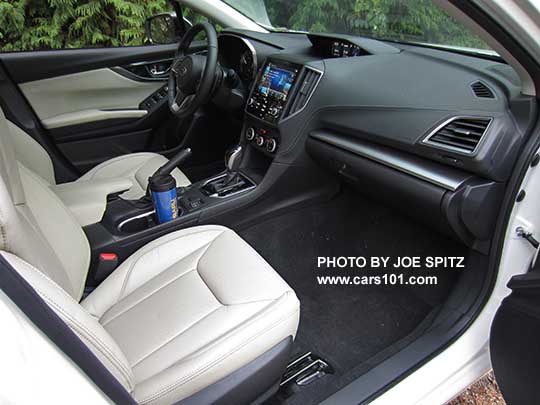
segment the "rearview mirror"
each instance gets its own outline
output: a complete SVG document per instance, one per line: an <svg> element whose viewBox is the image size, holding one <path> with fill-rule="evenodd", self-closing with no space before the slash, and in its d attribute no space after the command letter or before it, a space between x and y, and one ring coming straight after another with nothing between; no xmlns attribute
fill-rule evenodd
<svg viewBox="0 0 540 405"><path fill-rule="evenodd" d="M145 33L148 40L151 44L168 44L176 42L180 36L178 20L175 13L166 13L153 16L148 18L145 23Z"/></svg>

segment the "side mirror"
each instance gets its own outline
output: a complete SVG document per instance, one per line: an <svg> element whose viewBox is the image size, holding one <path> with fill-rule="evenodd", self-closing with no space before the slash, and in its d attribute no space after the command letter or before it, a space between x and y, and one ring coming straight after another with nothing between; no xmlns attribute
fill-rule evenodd
<svg viewBox="0 0 540 405"><path fill-rule="evenodd" d="M180 36L180 26L175 13L166 13L160 14L148 18L145 23L145 33L148 40L151 44L168 44L176 42Z"/></svg>

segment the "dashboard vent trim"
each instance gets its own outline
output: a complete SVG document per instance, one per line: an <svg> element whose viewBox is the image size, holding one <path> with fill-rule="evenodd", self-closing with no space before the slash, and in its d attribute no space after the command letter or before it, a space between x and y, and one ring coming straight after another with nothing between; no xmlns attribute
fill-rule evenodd
<svg viewBox="0 0 540 405"><path fill-rule="evenodd" d="M488 98L495 99L495 95L491 88L486 84L479 80L470 84L471 89L476 97L479 98Z"/></svg>
<svg viewBox="0 0 540 405"><path fill-rule="evenodd" d="M475 153L493 121L493 117L479 117L461 116L451 118L440 125L427 136L422 142L439 148L462 153L470 155Z"/></svg>
<svg viewBox="0 0 540 405"><path fill-rule="evenodd" d="M301 112L306 107L315 91L323 75L323 72L314 68L306 66L302 74L298 83L298 89L291 100L283 118L286 119L291 117Z"/></svg>

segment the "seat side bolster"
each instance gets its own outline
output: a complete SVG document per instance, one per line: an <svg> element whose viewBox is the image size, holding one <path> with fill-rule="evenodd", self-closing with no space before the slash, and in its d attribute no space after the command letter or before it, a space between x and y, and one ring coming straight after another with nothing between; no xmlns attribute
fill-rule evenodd
<svg viewBox="0 0 540 405"><path fill-rule="evenodd" d="M87 345L92 352L124 387L129 392L133 392L134 386L134 379L132 370L125 356L114 340L100 324L97 319L93 318L88 312L58 285L43 273L37 269L16 256L6 252L0 252L4 257L17 271L36 291L51 308Z"/></svg>
<svg viewBox="0 0 540 405"><path fill-rule="evenodd" d="M288 291L293 292L291 288L258 253L232 230L227 230L213 241L199 262L197 269L201 277L219 301L225 305L231 305L270 300L276 300Z"/></svg>

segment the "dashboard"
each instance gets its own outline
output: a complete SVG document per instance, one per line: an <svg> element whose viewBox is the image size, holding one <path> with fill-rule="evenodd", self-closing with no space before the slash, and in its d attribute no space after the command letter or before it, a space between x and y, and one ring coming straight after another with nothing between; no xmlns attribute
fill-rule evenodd
<svg viewBox="0 0 540 405"><path fill-rule="evenodd" d="M312 160L336 178L389 205L394 205L423 222L453 236L474 249L486 252L505 184L527 134L526 129L537 107L535 98L522 96L520 79L511 67L501 61L417 46L391 43L365 38L342 35L287 33L259 33L229 29L220 38L220 52L229 53L222 61L237 70L249 90L244 117L243 140L282 167L294 167L297 161Z"/></svg>
<svg viewBox="0 0 540 405"><path fill-rule="evenodd" d="M251 41L243 37L234 35L219 35L218 44L220 50L219 55L219 61L222 66L235 70L243 82L251 82L256 76L258 68L258 64L257 53Z"/></svg>

